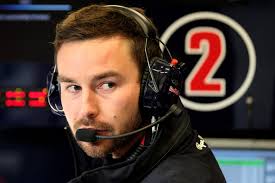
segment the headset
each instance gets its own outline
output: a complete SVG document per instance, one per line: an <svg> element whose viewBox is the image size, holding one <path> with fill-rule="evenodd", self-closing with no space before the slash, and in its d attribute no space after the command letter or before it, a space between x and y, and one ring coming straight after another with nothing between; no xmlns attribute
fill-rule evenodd
<svg viewBox="0 0 275 183"><path fill-rule="evenodd" d="M176 60L172 58L171 54L166 46L159 38L155 26L151 23L149 19L137 11L133 9L124 6L116 5L105 5L105 7L110 8L127 17L131 19L136 22L140 26L143 31L144 36L145 40L145 44L144 49L146 62L142 77L141 84L141 89L139 101L141 115L143 120L151 120L152 117L158 119L167 114L172 105L178 102L178 97L182 90L184 80L183 77L182 70L184 63L180 63ZM47 78L48 96L48 102L52 112L58 115L64 116L64 112L62 106L60 96L60 87L57 78L58 74L56 64L49 73ZM159 45L163 45L165 49L169 56L170 61L165 60L162 52L161 57L148 58L147 45L149 40L158 41Z"/></svg>

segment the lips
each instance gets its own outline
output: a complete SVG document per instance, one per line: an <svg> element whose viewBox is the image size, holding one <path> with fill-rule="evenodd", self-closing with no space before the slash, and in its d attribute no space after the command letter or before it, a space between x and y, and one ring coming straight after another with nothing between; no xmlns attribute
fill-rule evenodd
<svg viewBox="0 0 275 183"><path fill-rule="evenodd" d="M95 129L97 135L108 136L106 135L110 134L110 131L106 130L99 130Z"/></svg>

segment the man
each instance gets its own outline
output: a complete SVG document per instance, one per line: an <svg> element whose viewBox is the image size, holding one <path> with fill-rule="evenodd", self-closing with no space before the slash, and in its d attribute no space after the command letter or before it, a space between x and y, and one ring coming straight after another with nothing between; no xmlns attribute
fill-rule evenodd
<svg viewBox="0 0 275 183"><path fill-rule="evenodd" d="M81 9L71 14L57 26L55 41L56 64L49 88L49 102L54 112L65 115L72 135L75 139L72 144L75 156L76 176L70 183L107 182L138 182L149 183L153 182L220 183L225 181L218 165L211 151L197 133L190 128L188 115L178 100L178 93L180 89L180 67L176 60L171 63L164 63L163 54L160 49L156 30L153 24L136 9L113 5L92 5ZM148 130L142 130L138 133L127 134L149 125L151 120L161 122ZM61 98L61 103L55 101L59 99L59 94ZM122 138L117 136L125 134Z"/></svg>

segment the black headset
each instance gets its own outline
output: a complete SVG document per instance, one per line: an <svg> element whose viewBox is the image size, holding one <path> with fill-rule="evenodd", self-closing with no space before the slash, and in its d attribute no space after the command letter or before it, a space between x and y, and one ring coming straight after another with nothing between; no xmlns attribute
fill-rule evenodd
<svg viewBox="0 0 275 183"><path fill-rule="evenodd" d="M118 5L107 5L104 7L110 7L114 9L119 13L125 16L130 18L138 24L142 28L145 38L145 54L147 65L145 64L144 72L142 76L140 97L139 101L140 105L140 109L143 120L150 120L153 116L157 119L165 114L173 104L177 103L179 95L182 91L183 83L182 69L183 63L178 63L177 60L173 59L168 49L164 43L160 40L157 34L157 31L153 24L143 15L137 11L133 9L126 7ZM48 102L52 112L59 115L64 116L63 110L60 97L60 88L59 84L57 80L57 74L58 76L56 64L49 73L47 78L48 94ZM147 46L148 40L152 40L157 41L163 45L168 54L170 58L169 62L162 58L158 57L148 58L147 50Z"/></svg>

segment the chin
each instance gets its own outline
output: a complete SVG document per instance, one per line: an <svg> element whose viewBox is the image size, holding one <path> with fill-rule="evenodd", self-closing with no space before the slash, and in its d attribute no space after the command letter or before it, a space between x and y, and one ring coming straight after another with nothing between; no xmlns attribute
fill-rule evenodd
<svg viewBox="0 0 275 183"><path fill-rule="evenodd" d="M104 142L105 140L104 141L94 142L96 143L79 142L78 143L81 148L87 155L88 156L94 158L103 158L107 156L108 154L112 153L112 149L113 149L112 145L106 141L106 143Z"/></svg>

